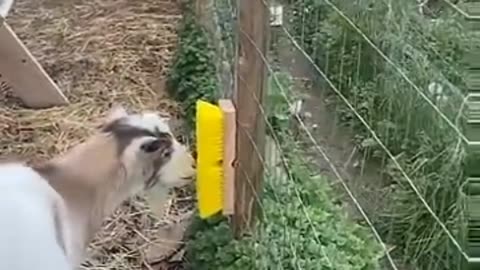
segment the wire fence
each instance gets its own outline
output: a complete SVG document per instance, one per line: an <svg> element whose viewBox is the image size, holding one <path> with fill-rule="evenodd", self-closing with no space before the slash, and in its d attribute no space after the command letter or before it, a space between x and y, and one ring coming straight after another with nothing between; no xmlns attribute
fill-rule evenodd
<svg viewBox="0 0 480 270"><path fill-rule="evenodd" d="M208 33L215 52L216 57L213 62L215 63L218 74L218 79L221 89L220 96L226 98L232 98L234 94L233 90L235 87L235 73L237 41L236 29L236 17L237 9L235 0L203 0L201 1L196 1L196 7L200 22L204 26Z"/></svg>
<svg viewBox="0 0 480 270"><path fill-rule="evenodd" d="M210 17L216 26L212 32L218 51L224 82L223 96L254 103L247 106L237 106L237 113L245 116L238 121L238 153L247 153L237 164L237 181L244 182L250 191L237 189L237 199L250 210L258 203L260 218L250 236L255 244L254 266L258 269L456 269L473 257L465 247L474 245L467 241L469 212L467 206L471 201L463 191L468 173L465 169L469 140L465 134L468 104L467 94L472 84L465 58L480 44L479 33L473 33L466 23L470 6L448 1L300 0L242 2L222 0L212 0ZM259 2L270 19L268 32L258 25L263 20L250 17L261 14ZM259 66L265 70L267 85L252 83L247 71L252 68L254 78L261 78ZM269 35L268 49L258 40L259 35Z"/></svg>

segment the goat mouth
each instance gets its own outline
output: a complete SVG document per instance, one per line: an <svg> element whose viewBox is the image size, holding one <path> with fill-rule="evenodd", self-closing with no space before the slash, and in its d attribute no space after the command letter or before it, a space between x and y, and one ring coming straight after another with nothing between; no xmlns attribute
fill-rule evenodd
<svg viewBox="0 0 480 270"><path fill-rule="evenodd" d="M189 185L193 181L195 177L194 176L190 176L188 177L182 177L179 179L181 180L176 183L170 186L171 187L183 187ZM145 189L147 190L153 188L156 184L160 182L160 176L155 174L145 182Z"/></svg>
<svg viewBox="0 0 480 270"><path fill-rule="evenodd" d="M171 184L170 188L181 188L190 185L193 181L194 177L182 177L175 183Z"/></svg>

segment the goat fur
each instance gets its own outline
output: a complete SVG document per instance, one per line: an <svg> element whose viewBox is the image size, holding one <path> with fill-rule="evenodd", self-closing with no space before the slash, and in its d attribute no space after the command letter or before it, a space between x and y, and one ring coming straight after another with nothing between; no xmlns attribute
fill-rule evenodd
<svg viewBox="0 0 480 270"><path fill-rule="evenodd" d="M0 0L0 17L6 18L10 11L13 5L14 1L15 0Z"/></svg>
<svg viewBox="0 0 480 270"><path fill-rule="evenodd" d="M68 259L68 252L65 245L69 245L69 234L68 227L60 220L66 220L66 207L60 195L37 173L32 169L19 163L0 165L0 188L1 192L0 201L0 269L24 270L31 269L45 269L58 270L73 269Z"/></svg>
<svg viewBox="0 0 480 270"><path fill-rule="evenodd" d="M146 133L136 132L119 153L119 137L109 132L98 132L72 149L40 166L32 167L19 163L9 163L0 165L0 200L0 269L22 270L37 269L67 270L78 266L84 260L86 247L100 228L104 218L129 197L140 192L146 188L148 180L153 177L158 180L155 186L161 186L165 189L175 186L182 186L189 183L195 172L193 159L173 137L165 120L153 113L129 114L122 108L117 107L111 112L104 125L121 120L126 127L142 129ZM160 140L159 148L151 152L145 152L143 145ZM165 134L163 141L151 134ZM180 154L189 158L171 159ZM188 169L171 171L182 166ZM179 160L182 164L171 164Z"/></svg>

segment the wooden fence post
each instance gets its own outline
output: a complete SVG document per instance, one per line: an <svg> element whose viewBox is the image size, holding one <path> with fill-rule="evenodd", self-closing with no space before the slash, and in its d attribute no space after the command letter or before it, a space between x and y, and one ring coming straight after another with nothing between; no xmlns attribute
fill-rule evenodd
<svg viewBox="0 0 480 270"><path fill-rule="evenodd" d="M258 206L258 196L260 196L264 171L263 164L265 148L265 121L259 106L263 106L266 89L266 80L267 72L266 65L263 60L267 51L269 14L267 7L262 0L237 0L238 13L238 56L236 60L236 91L234 99L237 110L237 155L235 177L235 212L232 218L234 234L239 238L243 233L252 229L255 222Z"/></svg>
<svg viewBox="0 0 480 270"><path fill-rule="evenodd" d="M205 26L206 17L208 12L208 8L209 0L196 0L195 3L195 13L197 17L197 21L204 26Z"/></svg>

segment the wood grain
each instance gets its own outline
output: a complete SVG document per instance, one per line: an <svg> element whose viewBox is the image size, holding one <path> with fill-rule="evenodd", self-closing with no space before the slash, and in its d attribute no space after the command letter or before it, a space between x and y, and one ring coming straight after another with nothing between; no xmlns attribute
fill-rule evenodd
<svg viewBox="0 0 480 270"><path fill-rule="evenodd" d="M24 102L26 106L33 108L45 108L53 106L65 105L69 102L62 92L48 75L37 61L4 20L0 22L0 80L4 80L10 85L17 96Z"/></svg>

